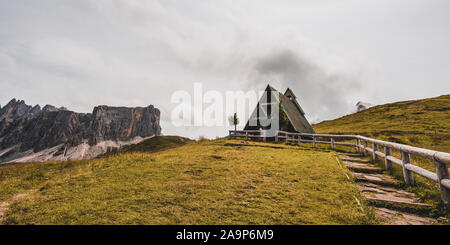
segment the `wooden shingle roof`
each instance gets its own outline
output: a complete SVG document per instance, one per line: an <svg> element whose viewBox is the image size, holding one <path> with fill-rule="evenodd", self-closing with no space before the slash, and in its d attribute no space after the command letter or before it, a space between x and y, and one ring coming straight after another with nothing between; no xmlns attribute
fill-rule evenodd
<svg viewBox="0 0 450 245"><path fill-rule="evenodd" d="M278 93L279 97L277 102L279 102L286 114L288 118L290 123L295 131L303 133L315 133L312 127L305 117L305 113L301 107L297 102L295 94L288 88L284 94L280 93L275 89L269 85L265 88L266 93L270 91ZM250 129L248 121L244 129ZM251 116L256 116L255 111ZM258 105L259 107L259 102Z"/></svg>

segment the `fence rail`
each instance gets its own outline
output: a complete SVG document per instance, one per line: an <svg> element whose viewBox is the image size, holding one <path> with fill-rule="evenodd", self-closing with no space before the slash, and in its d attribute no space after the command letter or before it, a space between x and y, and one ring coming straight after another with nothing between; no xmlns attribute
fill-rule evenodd
<svg viewBox="0 0 450 245"><path fill-rule="evenodd" d="M435 182L439 185L442 200L447 206L450 202L450 182L448 168L450 164L450 154L446 153L402 144L379 140L357 135L343 135L321 134L295 133L282 131L278 131L274 137L267 137L265 131L257 130L229 130L229 138L260 139L265 142L270 139L276 142L283 141L287 143L293 142L299 145L303 143L312 143L314 148L319 144L329 144L333 150L336 145L350 146L355 148L357 152L361 152L365 155L371 154L374 161L380 158L384 158L386 169L392 169L393 164L399 165L403 170L403 175L406 185L414 185L414 174L417 174ZM411 163L410 154L432 160L435 165L435 172L429 171ZM401 160L392 155L392 150L398 150L401 154ZM336 141L342 139L348 142L341 142ZM378 150L382 147L383 151ZM355 142L349 142L354 140Z"/></svg>

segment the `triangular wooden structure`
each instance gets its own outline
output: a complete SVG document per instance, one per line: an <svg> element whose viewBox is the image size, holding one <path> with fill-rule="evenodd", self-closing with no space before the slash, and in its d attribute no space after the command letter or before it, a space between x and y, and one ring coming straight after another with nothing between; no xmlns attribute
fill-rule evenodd
<svg viewBox="0 0 450 245"><path fill-rule="evenodd" d="M282 131L314 134L315 133L312 127L305 117L305 113L297 101L295 95L292 90L288 88L284 94L280 93L268 84L256 107L243 130L252 130L267 129L263 125L267 125L267 123L260 124L261 118L266 118L266 120L270 120L266 115L270 115L272 110L272 106L279 106L279 130ZM276 96L270 96L274 93L278 93L278 98L271 98ZM262 112L264 115L258 115Z"/></svg>

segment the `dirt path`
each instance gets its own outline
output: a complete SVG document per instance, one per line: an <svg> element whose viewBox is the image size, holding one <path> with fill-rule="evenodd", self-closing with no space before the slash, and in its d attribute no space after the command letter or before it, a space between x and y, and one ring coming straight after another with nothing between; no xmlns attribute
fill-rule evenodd
<svg viewBox="0 0 450 245"><path fill-rule="evenodd" d="M382 169L370 163L368 159L356 154L345 153L341 153L340 156L343 162L351 172L360 192L369 202L369 204L375 208L375 212L381 223L391 225L430 225L438 223L438 219L433 218L428 216L433 207L418 200L415 194L401 189L402 183L390 176L384 174Z"/></svg>

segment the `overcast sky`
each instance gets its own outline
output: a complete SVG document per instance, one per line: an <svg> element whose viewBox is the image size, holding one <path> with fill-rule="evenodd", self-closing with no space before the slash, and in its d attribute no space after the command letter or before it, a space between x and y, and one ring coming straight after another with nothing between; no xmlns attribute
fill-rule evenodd
<svg viewBox="0 0 450 245"><path fill-rule="evenodd" d="M144 106L152 104L161 110L163 133L197 137L201 135L212 137L225 135L228 127L189 127L177 128L170 124L170 112L176 105L169 101L173 92L180 89L193 92L193 82L202 83L204 90L263 90L268 83L283 93L288 86L295 92L309 120L313 122L335 118L350 112L359 100L376 104L437 96L450 93L450 0L373 0L235 1L167 0L161 1L115 0L70 1L22 0L0 0L0 105L4 106L12 97L25 100L27 104L64 106L77 112L91 112L94 106L102 104L121 106Z"/></svg>

